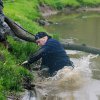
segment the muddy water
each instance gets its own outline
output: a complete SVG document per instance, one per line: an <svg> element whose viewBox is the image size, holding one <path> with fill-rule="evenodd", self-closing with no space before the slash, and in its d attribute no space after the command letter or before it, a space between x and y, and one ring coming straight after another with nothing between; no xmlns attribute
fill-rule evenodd
<svg viewBox="0 0 100 100"><path fill-rule="evenodd" d="M74 70L69 70L71 69L66 68L66 65L62 70L58 71L58 73L53 77L49 78L46 80L42 82L40 82L41 86L41 88L37 86L37 93L39 93L40 100L99 100L100 98L99 99L100 93L100 81L96 79L91 78L93 77L92 69L91 68L93 63L92 60L97 58L97 56L91 55L86 55L84 56L83 56L77 59L75 58L71 58L71 59L74 63L75 67Z"/></svg>
<svg viewBox="0 0 100 100"><path fill-rule="evenodd" d="M84 54L80 52L79 51L77 55L77 59L74 57L70 59L74 62L75 67L74 70L69 69L65 66L63 69L59 70L55 76L54 77L50 77L44 80L44 81L39 82L35 83L37 84L36 89L36 96L35 98L34 92L34 90L32 95L30 95L30 91L29 93L28 91L22 100L100 100L100 83L99 79L93 78L93 67L94 63L92 62L99 57L98 56L89 54ZM94 70L97 70L94 65ZM69 52L68 50L67 52Z"/></svg>
<svg viewBox="0 0 100 100"><path fill-rule="evenodd" d="M62 14L54 16L52 16L52 17L47 20L49 20L54 22L55 23L48 26L46 26L44 27L48 30L47 31L51 33L60 35L61 38L66 39L73 38L75 42L88 45L96 47L100 47L99 43L100 45L100 14L88 14L90 13L87 14L67 15Z"/></svg>
<svg viewBox="0 0 100 100"><path fill-rule="evenodd" d="M48 87L42 88L42 93L40 88L39 90L41 99L42 100L100 100L100 56L96 57L90 56L90 54L88 54L81 52L76 52L76 54L73 54L73 53L70 55L71 59L74 63L76 67L75 68L73 71L66 72L66 70L62 70L64 71L58 73L57 76L54 77L49 80L49 85L45 85ZM87 13L89 14L71 15L67 16L63 14L58 15L48 19L56 23L45 27L50 33L57 34L62 38L62 40L70 42L85 44L90 46L94 46L95 47L100 48L100 14L91 14ZM70 52L68 51L67 51L68 53ZM63 73L62 75L60 74ZM43 93L44 90L44 95Z"/></svg>
<svg viewBox="0 0 100 100"><path fill-rule="evenodd" d="M74 63L75 67L74 70L67 69L66 66L61 70L53 77L48 78L41 82L37 82L36 90L37 94L36 96L30 97L30 93L28 92L26 92L25 98L22 100L100 100L100 56L88 54L88 53L81 52L75 51L68 51L67 49L67 52L71 58L71 59ZM51 18L48 19L56 23L45 27L50 33L57 34L62 38L62 41L74 43L79 43L100 48L100 15L98 14L89 14L71 15L68 16L62 14L55 16L54 16ZM30 99L25 99L28 98Z"/></svg>

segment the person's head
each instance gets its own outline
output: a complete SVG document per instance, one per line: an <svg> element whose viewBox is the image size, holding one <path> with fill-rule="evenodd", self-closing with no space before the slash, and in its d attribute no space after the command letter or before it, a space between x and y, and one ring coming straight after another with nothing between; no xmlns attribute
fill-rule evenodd
<svg viewBox="0 0 100 100"><path fill-rule="evenodd" d="M41 46L45 45L45 44L50 36L46 33L44 32L38 32L35 36L35 40L38 45Z"/></svg>

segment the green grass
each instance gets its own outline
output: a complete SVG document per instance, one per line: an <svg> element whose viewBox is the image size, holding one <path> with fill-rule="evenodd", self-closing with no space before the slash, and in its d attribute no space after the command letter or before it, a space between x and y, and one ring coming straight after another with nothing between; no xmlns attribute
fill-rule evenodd
<svg viewBox="0 0 100 100"><path fill-rule="evenodd" d="M39 30L42 31L40 30L44 31L43 27L42 29L38 24L36 24L35 20L39 18L40 14L37 8L38 3L37 0L28 0L30 1L26 0L16 0L13 2L9 2L12 0L6 0L8 1L4 2L4 14L12 19L16 22L18 23L25 28L25 29L34 34L38 32Z"/></svg>
<svg viewBox="0 0 100 100"><path fill-rule="evenodd" d="M87 6L97 6L98 5L99 7L100 1L100 0L39 0L39 2L41 2L53 7L57 9L61 9L65 7L70 7L68 6L73 7Z"/></svg>
<svg viewBox="0 0 100 100"><path fill-rule="evenodd" d="M33 77L30 72L21 66L20 65L23 61L27 59L30 54L36 51L38 47L33 43L25 42L15 41L12 37L8 37L8 40L11 45L13 49L11 53L8 52L5 48L0 45L0 56L3 55L4 59L1 59L0 62L0 100L6 100L6 98L4 94L6 92L19 91L23 90L22 83L23 83L23 79L27 76L28 76L32 79ZM3 10L5 15L9 17L13 20L19 24L24 28L30 32L34 34L35 34L39 31L46 31L44 28L39 26L36 22L36 20L40 18L41 15L38 9L39 4L44 4L44 3L54 8L55 9L63 9L63 8L68 6L69 7L89 6L98 5L100 4L100 0L13 0L15 1L9 0L3 0L4 2L4 8ZM55 34L52 36L57 39L59 39L59 36Z"/></svg>
<svg viewBox="0 0 100 100"><path fill-rule="evenodd" d="M22 85L24 77L28 76L32 79L33 76L32 76L30 72L21 66L20 65L23 61L28 59L29 54L35 52L38 47L33 43L25 42L15 41L12 37L8 37L8 40L12 47L12 52L10 53L4 48L0 46L0 54L4 55L5 59L4 61L0 61L0 67L1 71L0 76L0 90L1 94L0 94L0 98L2 98L4 92L3 91L21 91L23 89ZM34 21L40 17L40 14L37 8L38 4L37 0L14 0L14 2L11 2L11 0L4 0L4 14L9 17L13 20L19 24L24 28L30 32L34 34L35 34L39 31L46 31ZM1 95L2 94L2 97Z"/></svg>
<svg viewBox="0 0 100 100"><path fill-rule="evenodd" d="M26 42L19 41L15 41L12 37L9 37L8 40L9 41L11 45L13 50L12 50L11 54L15 56L16 57L16 61L19 63L20 63L25 60L29 58L27 57L32 53L33 53L37 50L38 46L34 43Z"/></svg>
<svg viewBox="0 0 100 100"><path fill-rule="evenodd" d="M18 64L15 56L14 56L10 53L4 48L1 46L0 49L0 57L2 56L3 59L0 59L0 92L2 95L3 96L4 91L8 92L9 90L9 92L14 91L21 91L23 89L22 84L24 81L23 79L27 76L29 76L31 80L33 77L30 72L21 66L19 65ZM4 100L3 99L0 99L0 100ZM0 97L1 98L1 94Z"/></svg>
<svg viewBox="0 0 100 100"><path fill-rule="evenodd" d="M99 7L100 1L100 0L77 0L80 4L82 6L97 6L98 5Z"/></svg>
<svg viewBox="0 0 100 100"><path fill-rule="evenodd" d="M76 6L79 6L79 3L75 0L48 0L50 1L46 0L43 0L45 4L46 3L48 5L53 7L57 9L61 9L67 6L74 6L72 7Z"/></svg>

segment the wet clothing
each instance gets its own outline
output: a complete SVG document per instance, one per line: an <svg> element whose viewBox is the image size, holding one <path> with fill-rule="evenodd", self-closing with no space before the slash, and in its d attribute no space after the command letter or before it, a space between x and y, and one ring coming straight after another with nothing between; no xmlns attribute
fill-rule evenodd
<svg viewBox="0 0 100 100"><path fill-rule="evenodd" d="M34 55L30 56L29 60L28 61L29 64L31 64L40 59L41 57L42 59L42 61L41 66L47 66L49 68L49 72L51 75L56 71L57 71L65 66L72 66L72 62L70 60L61 44L56 40L51 38L49 39L48 39L46 43L44 43L46 44L42 46L38 51L38 53L37 51ZM44 67L40 68L42 69Z"/></svg>

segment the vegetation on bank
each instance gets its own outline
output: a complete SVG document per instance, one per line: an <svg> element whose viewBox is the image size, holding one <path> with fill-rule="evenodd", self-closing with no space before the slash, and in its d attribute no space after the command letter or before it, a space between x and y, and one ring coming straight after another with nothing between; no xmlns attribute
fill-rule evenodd
<svg viewBox="0 0 100 100"><path fill-rule="evenodd" d="M87 6L91 6L91 7L95 6L93 7L98 6L100 5L100 0L39 0L39 1L42 5L43 3L53 7L57 9L63 9L65 7L82 7L85 6L83 7Z"/></svg>
<svg viewBox="0 0 100 100"><path fill-rule="evenodd" d="M22 85L24 82L24 80L23 79L27 76L31 77L30 78L30 79L34 79L33 78L29 71L19 65L18 64L16 56L15 56L10 53L2 46L0 46L0 100L7 100L3 98L5 98L5 96L7 93L17 91L15 92L20 91L24 90L23 89ZM1 99L2 97L3 99Z"/></svg>
<svg viewBox="0 0 100 100"><path fill-rule="evenodd" d="M0 100L6 100L6 99L5 95L2 95L6 92L19 91L23 90L22 83L23 83L23 79L27 76L28 76L32 79L33 76L30 73L30 72L21 66L20 65L23 61L27 59L27 57L31 54L29 53L35 52L38 47L33 43L26 42L16 41L11 37L8 37L8 40L12 47L12 52L9 53L4 47L0 45L0 70L1 68L0 77ZM3 0L4 2L4 8L3 10L5 15L9 17L30 32L34 34L38 32L39 31L47 31L45 30L37 24L36 20L40 18L41 17L41 13L40 13L38 8L40 4L41 6L44 4L45 4L54 8L55 9L61 9L65 7L73 7L88 6L86 5L93 6L97 6L100 4L100 0Z"/></svg>

